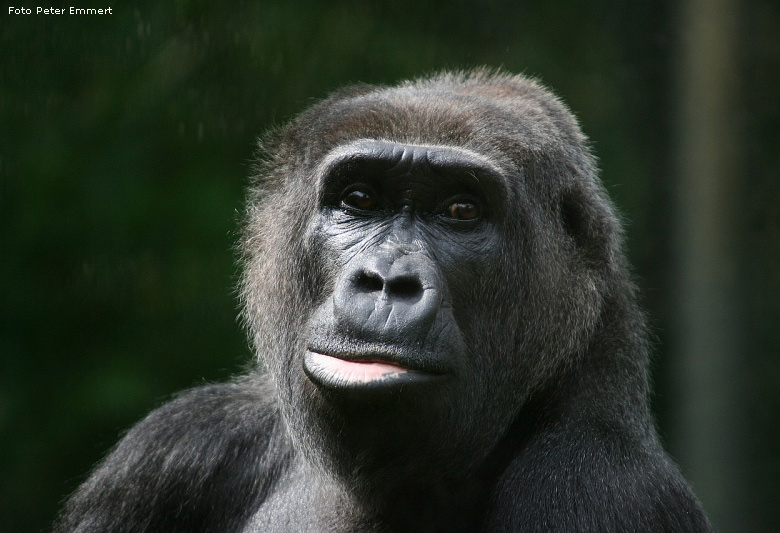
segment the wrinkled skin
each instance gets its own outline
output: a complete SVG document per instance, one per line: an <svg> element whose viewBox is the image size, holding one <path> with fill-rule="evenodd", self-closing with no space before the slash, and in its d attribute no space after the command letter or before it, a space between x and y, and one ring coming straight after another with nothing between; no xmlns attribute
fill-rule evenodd
<svg viewBox="0 0 780 533"><path fill-rule="evenodd" d="M386 88L357 87L332 95L265 139L260 163L251 185L244 236L243 316L262 368L232 383L193 389L154 412L132 430L68 502L58 527L60 531L214 530L241 531L709 531L708 522L690 489L660 446L647 405L645 330L621 249L621 231L576 121L566 107L538 84L523 77L478 72L443 75Z"/></svg>

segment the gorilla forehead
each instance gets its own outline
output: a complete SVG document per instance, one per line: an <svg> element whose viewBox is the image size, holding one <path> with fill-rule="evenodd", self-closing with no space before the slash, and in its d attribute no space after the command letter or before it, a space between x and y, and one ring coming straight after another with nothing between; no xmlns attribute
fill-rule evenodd
<svg viewBox="0 0 780 533"><path fill-rule="evenodd" d="M356 87L339 92L314 106L295 121L293 126L302 136L319 138L314 150L343 145L361 138L383 139L411 145L456 145L488 157L492 160L504 158L517 159L518 154L530 159L540 152L555 153L577 151L584 146L585 139L568 108L535 81L507 75L490 76L486 73L466 78L453 75L415 81L396 87ZM325 153L312 153L313 161L320 161Z"/></svg>
<svg viewBox="0 0 780 533"><path fill-rule="evenodd" d="M370 139L361 139L336 147L327 154L321 165L321 173L327 173L343 164L363 159L380 160L395 163L388 171L399 173L409 171L413 166L426 164L433 167L450 168L466 168L493 174L501 179L501 171L491 160L476 152L465 148L443 145L401 144L389 141Z"/></svg>

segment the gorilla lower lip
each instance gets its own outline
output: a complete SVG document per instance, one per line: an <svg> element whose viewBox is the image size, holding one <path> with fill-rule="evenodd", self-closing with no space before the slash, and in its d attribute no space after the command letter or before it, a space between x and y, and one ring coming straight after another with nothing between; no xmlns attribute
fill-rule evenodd
<svg viewBox="0 0 780 533"><path fill-rule="evenodd" d="M393 363L369 359L363 360L349 360L312 351L307 351L304 360L304 370L313 382L329 388L351 388L367 386L371 387L403 385L416 381L427 380L438 375L416 371Z"/></svg>
<svg viewBox="0 0 780 533"><path fill-rule="evenodd" d="M408 369L390 363L371 361L352 361L314 352L311 352L311 362L318 367L318 370L337 375L341 378L351 382L362 383L366 383L374 381L378 379L385 379L394 375L408 372Z"/></svg>

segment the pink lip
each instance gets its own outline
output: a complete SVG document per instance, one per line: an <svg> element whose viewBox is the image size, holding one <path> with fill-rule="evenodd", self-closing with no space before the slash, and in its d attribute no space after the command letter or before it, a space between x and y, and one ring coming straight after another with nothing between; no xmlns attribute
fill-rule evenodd
<svg viewBox="0 0 780 533"><path fill-rule="evenodd" d="M307 363L317 374L326 375L331 379L337 380L343 383L366 384L395 377L410 372L406 368L386 362L368 361L350 361L315 352L307 352Z"/></svg>

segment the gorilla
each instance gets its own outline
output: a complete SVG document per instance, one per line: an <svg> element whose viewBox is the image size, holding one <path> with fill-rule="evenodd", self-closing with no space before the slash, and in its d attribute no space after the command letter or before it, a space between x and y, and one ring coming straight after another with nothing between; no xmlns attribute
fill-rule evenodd
<svg viewBox="0 0 780 533"><path fill-rule="evenodd" d="M599 179L587 141L568 108L537 81L501 72L477 71L440 74L390 87L360 85L337 92L264 137L249 191L241 248L243 272L240 288L243 319L259 362L259 368L226 384L208 385L183 393L133 427L69 500L56 527L59 532L185 531L246 532L398 531L710 531L710 524L685 480L660 444L648 405L647 332L622 249L621 225Z"/></svg>

